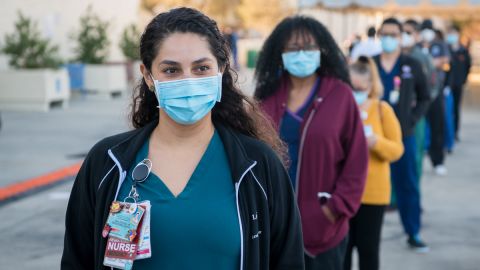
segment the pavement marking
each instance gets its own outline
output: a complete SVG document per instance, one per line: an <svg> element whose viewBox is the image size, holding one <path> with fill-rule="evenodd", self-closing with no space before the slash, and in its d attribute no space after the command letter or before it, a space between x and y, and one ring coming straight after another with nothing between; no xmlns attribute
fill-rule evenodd
<svg viewBox="0 0 480 270"><path fill-rule="evenodd" d="M80 162L73 165L65 167L56 171L37 177L3 187L0 188L0 201L8 199L26 192L31 190L45 186L54 183L71 176L75 176L78 172L81 166L82 162Z"/></svg>

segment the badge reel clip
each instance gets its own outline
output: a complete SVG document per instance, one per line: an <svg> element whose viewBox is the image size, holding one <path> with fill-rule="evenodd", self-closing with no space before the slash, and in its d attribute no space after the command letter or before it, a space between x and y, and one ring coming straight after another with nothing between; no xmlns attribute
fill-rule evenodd
<svg viewBox="0 0 480 270"><path fill-rule="evenodd" d="M132 187L128 195L123 202L127 202L128 199L132 199L135 204L137 203L139 196L138 192L137 191L137 184L139 183L143 183L148 177L150 173L152 168L152 164L151 160L147 159L144 159L136 165L132 172L132 181L133 179Z"/></svg>

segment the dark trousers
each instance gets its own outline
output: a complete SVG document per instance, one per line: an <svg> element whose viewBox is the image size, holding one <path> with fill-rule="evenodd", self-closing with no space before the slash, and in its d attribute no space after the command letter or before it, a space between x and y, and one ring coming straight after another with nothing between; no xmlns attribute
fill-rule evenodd
<svg viewBox="0 0 480 270"><path fill-rule="evenodd" d="M460 128L460 124L461 116L460 118L461 113L461 109L463 92L463 86L455 86L451 88L453 96L454 102L454 115L455 131L455 135L457 139L458 137L458 132Z"/></svg>
<svg viewBox="0 0 480 270"><path fill-rule="evenodd" d="M404 149L404 153L398 161L391 164L391 179L392 185L396 193L397 206L404 229L407 234L413 236L418 234L421 226L420 195L418 181L418 177L416 165L416 145L415 136L411 135L403 138Z"/></svg>
<svg viewBox="0 0 480 270"><path fill-rule="evenodd" d="M335 247L320 254L313 258L305 254L305 270L343 270L345 256L348 243L348 237L340 242L340 244Z"/></svg>
<svg viewBox="0 0 480 270"><path fill-rule="evenodd" d="M345 264L344 270L350 270L352 267L352 254L355 247L357 251L359 259L359 270L379 270L379 262L381 231L383 221L385 206L375 205L366 205L362 204L357 213L350 221L350 227L349 240L346 253Z"/></svg>
<svg viewBox="0 0 480 270"><path fill-rule="evenodd" d="M442 165L444 162L445 155L444 151L445 131L444 133L445 125L445 115L444 96L442 91L433 101L430 105L427 114L427 118L430 128L430 138L429 155L433 166Z"/></svg>

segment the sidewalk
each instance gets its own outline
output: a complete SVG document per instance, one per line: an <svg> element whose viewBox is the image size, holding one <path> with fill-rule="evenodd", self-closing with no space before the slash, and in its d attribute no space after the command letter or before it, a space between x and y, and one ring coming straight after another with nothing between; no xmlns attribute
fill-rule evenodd
<svg viewBox="0 0 480 270"><path fill-rule="evenodd" d="M424 158L424 175L422 179L422 191L423 225L422 234L424 239L430 246L431 250L430 254L416 254L406 249L406 238L403 233L397 212L387 214L385 220L382 241L381 269L392 270L408 269L457 270L480 270L480 257L478 253L480 249L480 212L478 208L480 201L479 193L480 189L480 110L469 109L464 115L461 142L456 146L453 155L448 155L446 163L449 170L448 177L438 177L433 174L429 158Z"/></svg>
<svg viewBox="0 0 480 270"><path fill-rule="evenodd" d="M0 132L0 181L0 188L29 179L47 174L65 167L75 165L82 161L89 149L101 138L124 131L128 128L127 119L129 96L111 100L103 100L90 96L85 98L79 97L71 101L69 109L54 109L49 112L1 112L3 126Z"/></svg>

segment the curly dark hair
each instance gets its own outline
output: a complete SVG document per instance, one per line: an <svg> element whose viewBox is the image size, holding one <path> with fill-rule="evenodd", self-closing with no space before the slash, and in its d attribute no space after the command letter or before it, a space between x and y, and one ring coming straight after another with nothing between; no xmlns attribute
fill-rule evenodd
<svg viewBox="0 0 480 270"><path fill-rule="evenodd" d="M195 9L187 8L177 8L158 15L148 24L141 37L140 46L140 57L147 70L151 71L152 63L156 56L162 42L170 35L174 33L193 33L206 38L209 44L211 52L215 57L220 68L224 70L222 78L222 101L217 103L212 110L212 120L214 124L222 124L240 133L260 140L271 146L283 160L287 162L286 148L273 126L263 113L256 102L244 95L235 85L238 76L230 67L229 59L230 53L227 43L219 30L215 21ZM143 77L139 85L135 88L130 116L133 127L140 128L159 118L158 101L154 92L150 90Z"/></svg>
<svg viewBox="0 0 480 270"><path fill-rule="evenodd" d="M324 25L312 18L304 16L295 16L286 18L279 23L264 43L256 65L255 76L257 83L255 93L255 97L260 100L263 100L275 93L278 90L281 78L285 71L282 62L282 54L289 39L296 33L303 36L310 34L314 39L321 51L321 66L316 72L321 76L332 76L343 81L348 84L350 84L348 69L345 57L329 32Z"/></svg>

